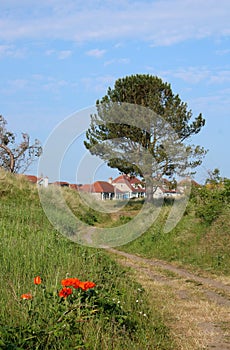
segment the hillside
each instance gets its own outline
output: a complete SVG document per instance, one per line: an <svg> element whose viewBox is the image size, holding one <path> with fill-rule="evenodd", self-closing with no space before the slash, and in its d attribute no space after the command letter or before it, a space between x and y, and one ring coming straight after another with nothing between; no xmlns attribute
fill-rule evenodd
<svg viewBox="0 0 230 350"><path fill-rule="evenodd" d="M229 323L230 249L229 245L230 225L229 206L225 204L211 222L204 221L197 213L197 208L202 209L202 203L198 206L193 197L184 216L174 230L165 234L162 229L170 208L169 204L165 203L158 218L145 234L132 242L114 251L86 247L75 243L59 233L48 220L41 206L36 187L21 176L11 175L0 172L0 192L1 214L0 218L1 252L0 257L1 269L0 276L2 283L0 294L0 349L91 349L141 349L172 350L229 349ZM114 213L104 213L88 207L75 191L63 188L63 195L70 208L79 218L90 226L105 227L116 227L130 221L141 209L142 202L131 202ZM85 290L80 285L86 286L83 281L65 298L60 296L63 286L61 281L72 278L90 282ZM70 222L66 222L64 212L56 211L68 228L72 227ZM33 284L36 276L41 277L41 283ZM210 218L209 211L206 217Z"/></svg>
<svg viewBox="0 0 230 350"><path fill-rule="evenodd" d="M230 276L230 208L229 204L225 204L220 197L220 205L221 209L216 215L210 223L204 220L197 215L204 206L198 205L191 200L186 210L185 214L175 228L171 231L167 233L163 233L163 227L171 207L167 205L164 206L158 218L145 234L134 241L120 248L125 251L138 254L149 258L153 257L175 262L179 265L185 265L191 269L196 269L200 268L203 271L208 271L214 274ZM213 216L215 208L210 205L210 210ZM208 220L210 215L208 212Z"/></svg>
<svg viewBox="0 0 230 350"><path fill-rule="evenodd" d="M8 349L105 349L173 349L173 342L169 329L165 326L160 310L152 310L146 297L144 289L128 275L127 268L121 267L103 250L84 247L72 242L57 232L47 219L40 205L36 187L29 183L22 177L1 173L0 190L1 215L0 220L1 249L0 260L1 267L0 274L1 283L0 296L0 349ZM91 287L72 289L72 294L65 298L60 296L63 286L60 281L69 277L94 283L96 287ZM78 203L75 208L86 218L88 212ZM36 276L41 277L41 284L33 284ZM99 214L95 221L102 220ZM138 304L135 300L142 300Z"/></svg>

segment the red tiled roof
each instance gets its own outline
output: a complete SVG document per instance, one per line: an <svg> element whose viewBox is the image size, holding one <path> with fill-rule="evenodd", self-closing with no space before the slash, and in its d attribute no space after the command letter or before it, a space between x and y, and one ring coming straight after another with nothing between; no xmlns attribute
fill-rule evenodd
<svg viewBox="0 0 230 350"><path fill-rule="evenodd" d="M80 186L79 187L79 191L86 192L91 192L91 189L92 185L88 184L84 184Z"/></svg>
<svg viewBox="0 0 230 350"><path fill-rule="evenodd" d="M117 177L117 178L113 180L113 183L126 182L128 181L129 183L130 178L126 175L123 174Z"/></svg>
<svg viewBox="0 0 230 350"><path fill-rule="evenodd" d="M96 181L93 185L87 184L80 186L79 190L84 192L99 193L114 193L114 188L112 185L105 181Z"/></svg>
<svg viewBox="0 0 230 350"><path fill-rule="evenodd" d="M134 191L134 189L130 183L129 179L130 181L130 178L126 175L122 175L113 180L113 183L124 183L128 186L131 191Z"/></svg>
<svg viewBox="0 0 230 350"><path fill-rule="evenodd" d="M73 189L78 190L78 185L76 184L70 184L69 187Z"/></svg>
<svg viewBox="0 0 230 350"><path fill-rule="evenodd" d="M38 179L37 176L31 175L26 175L24 176L28 179L27 180L33 183L37 183Z"/></svg>
<svg viewBox="0 0 230 350"><path fill-rule="evenodd" d="M93 184L93 192L100 193L104 192L105 193L114 193L114 187L112 185L107 182L103 181L98 181Z"/></svg>

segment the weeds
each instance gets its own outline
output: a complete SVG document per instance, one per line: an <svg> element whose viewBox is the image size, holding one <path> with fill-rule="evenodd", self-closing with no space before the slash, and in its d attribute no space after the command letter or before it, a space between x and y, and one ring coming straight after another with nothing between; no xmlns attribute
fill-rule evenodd
<svg viewBox="0 0 230 350"><path fill-rule="evenodd" d="M55 230L47 219L39 203L39 199L35 188L21 179L17 188L18 179L10 175L0 183L1 202L0 225L0 262L1 266L0 275L1 280L0 299L0 348L4 350L17 349L57 350L74 349L118 349L172 349L169 330L164 325L160 310L151 310L145 296L145 291L139 292L140 286L129 277L126 269L120 267L102 250L80 246L70 241ZM79 283L86 281L77 288L67 285L62 281L77 276ZM79 202L75 205L72 198L72 205L83 215L84 209ZM87 281L93 281L96 285L92 287ZM103 216L97 216L98 223Z"/></svg>

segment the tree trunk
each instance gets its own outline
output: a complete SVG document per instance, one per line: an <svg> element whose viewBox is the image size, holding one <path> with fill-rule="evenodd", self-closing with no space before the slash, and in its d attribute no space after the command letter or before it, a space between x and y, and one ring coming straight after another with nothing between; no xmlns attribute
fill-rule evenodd
<svg viewBox="0 0 230 350"><path fill-rule="evenodd" d="M145 177L146 183L146 201L149 203L153 202L153 183L152 176L147 176Z"/></svg>
<svg viewBox="0 0 230 350"><path fill-rule="evenodd" d="M12 174L14 172L15 164L15 160L13 154L9 148L5 145L4 144L0 144L0 148L4 149L7 154L9 155L10 159L10 169L9 169Z"/></svg>

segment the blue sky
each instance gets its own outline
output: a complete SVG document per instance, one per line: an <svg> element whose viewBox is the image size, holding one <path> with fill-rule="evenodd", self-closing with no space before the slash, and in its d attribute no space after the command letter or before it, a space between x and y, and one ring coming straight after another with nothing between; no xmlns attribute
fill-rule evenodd
<svg viewBox="0 0 230 350"><path fill-rule="evenodd" d="M171 84L173 92L178 94L193 112L195 117L200 111L206 120L206 125L200 134L193 138L193 142L202 145L209 150L203 164L197 171L196 180L200 182L204 181L209 169L219 168L222 176L230 177L230 47L230 0L156 0L132 1L124 0L86 1L70 0L63 1L55 0L42 0L35 2L28 0L0 0L0 72L1 76L0 97L0 112L8 122L8 128L20 136L20 132L29 132L31 139L38 138L43 143L58 123L74 112L93 106L96 100L105 95L108 87L113 85L116 79L133 74L149 74L156 75ZM62 180L76 182L76 166L70 167L76 161L69 156L62 174ZM116 172L103 166L96 179L105 179ZM32 166L30 173L36 173L36 166ZM87 169L84 177L87 183Z"/></svg>

